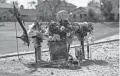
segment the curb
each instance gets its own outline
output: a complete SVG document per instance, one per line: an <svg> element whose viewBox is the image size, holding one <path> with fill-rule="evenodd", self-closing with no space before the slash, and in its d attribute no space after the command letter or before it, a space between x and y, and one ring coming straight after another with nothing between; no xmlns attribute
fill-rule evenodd
<svg viewBox="0 0 120 76"><path fill-rule="evenodd" d="M12 53L1 55L0 54L0 58L4 58L9 57L18 56L18 55L17 51L16 53ZM29 52L19 52L19 55L23 55L34 54L36 52L32 51L27 51ZM48 49L43 49L42 53L43 52L48 52Z"/></svg>

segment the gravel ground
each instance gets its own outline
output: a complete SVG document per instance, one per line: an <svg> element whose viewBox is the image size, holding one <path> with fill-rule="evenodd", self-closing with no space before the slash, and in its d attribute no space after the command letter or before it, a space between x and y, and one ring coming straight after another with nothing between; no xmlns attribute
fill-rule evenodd
<svg viewBox="0 0 120 76"><path fill-rule="evenodd" d="M20 56L21 62L19 62L17 57L1 58L0 61L0 76L119 76L119 43L118 41L114 41L114 42L105 43L93 45L90 46L90 50L91 56L90 60L86 60L81 63L79 68L73 69L73 67L72 66L68 68L67 66L62 66L50 64L49 60L49 52L46 52L42 53L42 59L45 61L40 62L37 64L33 63L35 62L34 58L34 54ZM72 54L75 54L73 53L72 53L75 49L74 48L70 50ZM48 62L45 62L46 61Z"/></svg>

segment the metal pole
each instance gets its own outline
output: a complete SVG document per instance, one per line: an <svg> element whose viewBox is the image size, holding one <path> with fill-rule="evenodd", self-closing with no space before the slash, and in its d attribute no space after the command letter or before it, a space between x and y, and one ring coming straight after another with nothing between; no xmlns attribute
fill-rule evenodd
<svg viewBox="0 0 120 76"><path fill-rule="evenodd" d="M82 37L80 43L81 41L82 50L82 54L83 58L81 59L85 59L85 55L84 48L84 37Z"/></svg>
<svg viewBox="0 0 120 76"><path fill-rule="evenodd" d="M67 52L69 53L70 48L70 44L68 44L68 45L67 49L68 48Z"/></svg>
<svg viewBox="0 0 120 76"><path fill-rule="evenodd" d="M87 52L88 56L87 56L89 60L89 45L87 45Z"/></svg>
<svg viewBox="0 0 120 76"><path fill-rule="evenodd" d="M35 60L37 64L37 48L35 46Z"/></svg>
<svg viewBox="0 0 120 76"><path fill-rule="evenodd" d="M15 24L16 36L16 41L17 47L18 59L20 62L19 53L18 44L17 33L16 21L15 20Z"/></svg>

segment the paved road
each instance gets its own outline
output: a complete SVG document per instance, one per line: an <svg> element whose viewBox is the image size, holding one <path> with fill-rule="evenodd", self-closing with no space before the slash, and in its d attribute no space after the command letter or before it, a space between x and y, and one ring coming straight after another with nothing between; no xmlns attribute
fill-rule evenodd
<svg viewBox="0 0 120 76"><path fill-rule="evenodd" d="M16 35L14 23L12 22L5 22L5 24L4 22L5 26L0 26L0 54L10 53L15 52L17 52L17 48L15 35ZM94 32L95 40L97 40L110 36L117 34L119 34L119 28L117 27L112 23L112 25L108 24L94 23ZM31 44L29 49L25 46L23 45L23 41L22 41L19 39L18 38L19 44L19 48L18 48L20 52L25 51L34 50L33 44L32 46ZM22 31L18 23L17 24L18 36L21 36L22 32ZM47 48L47 41L44 41L42 44L42 48ZM26 22L26 25L33 24L30 22ZM76 42L74 44L78 43L80 42ZM114 26L116 27L113 27Z"/></svg>

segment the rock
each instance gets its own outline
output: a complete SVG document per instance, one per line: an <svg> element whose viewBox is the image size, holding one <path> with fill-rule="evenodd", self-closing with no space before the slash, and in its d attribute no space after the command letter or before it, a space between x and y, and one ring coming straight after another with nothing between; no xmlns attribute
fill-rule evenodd
<svg viewBox="0 0 120 76"><path fill-rule="evenodd" d="M51 75L54 75L53 71L52 73L51 71Z"/></svg>
<svg viewBox="0 0 120 76"><path fill-rule="evenodd" d="M17 61L14 59L12 59L12 61Z"/></svg>

